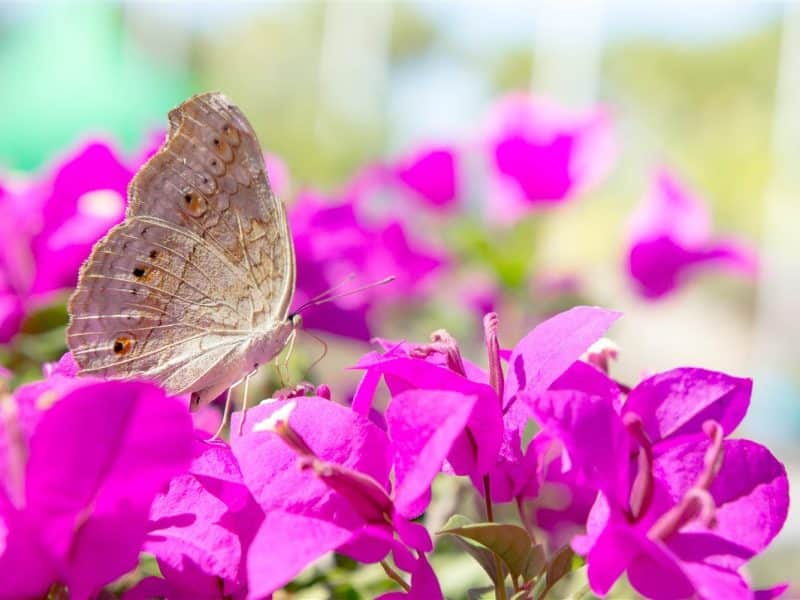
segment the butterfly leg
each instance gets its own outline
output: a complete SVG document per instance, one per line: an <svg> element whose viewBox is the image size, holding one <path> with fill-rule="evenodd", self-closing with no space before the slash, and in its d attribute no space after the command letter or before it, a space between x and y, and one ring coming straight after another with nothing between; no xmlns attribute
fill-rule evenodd
<svg viewBox="0 0 800 600"><path fill-rule="evenodd" d="M246 402L248 378L256 371L253 371L244 378L237 381L227 389L226 398L221 424L218 429L208 441L212 442L220 438L221 434L229 420L231 407L232 407L232 391L244 381L245 383L245 404ZM239 429L241 433L241 422Z"/></svg>
<svg viewBox="0 0 800 600"><path fill-rule="evenodd" d="M294 350L294 346L297 335L297 330L292 328L287 341L287 348L284 359L282 361L280 358L276 359L275 364L281 386L282 387L287 387L287 381L289 378L289 374L288 365ZM285 369L286 377L284 380L282 368Z"/></svg>
<svg viewBox="0 0 800 600"><path fill-rule="evenodd" d="M232 390L240 382L237 382L227 390L225 404L223 412L222 420L219 427L212 437L209 440L210 443L220 438L222 432L229 419L231 405L232 403Z"/></svg>
<svg viewBox="0 0 800 600"><path fill-rule="evenodd" d="M248 397L249 383L251 376L257 371L253 370L247 375L244 380L244 394L243 399L242 414L239 422L238 431L238 435L241 436L242 435L243 425L245 421L247 409Z"/></svg>

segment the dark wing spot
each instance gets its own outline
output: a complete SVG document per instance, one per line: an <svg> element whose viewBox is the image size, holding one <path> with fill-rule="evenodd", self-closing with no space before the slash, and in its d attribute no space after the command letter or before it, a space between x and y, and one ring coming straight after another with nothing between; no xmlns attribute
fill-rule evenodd
<svg viewBox="0 0 800 600"><path fill-rule="evenodd" d="M135 338L129 334L121 334L113 341L112 350L116 355L123 356L129 353L132 349L135 343Z"/></svg>
<svg viewBox="0 0 800 600"><path fill-rule="evenodd" d="M149 255L150 259L156 259L158 255L158 254L157 250L154 249L150 251Z"/></svg>
<svg viewBox="0 0 800 600"><path fill-rule="evenodd" d="M144 269L140 267L137 267L133 269L133 275L138 278L138 277L142 277L145 273Z"/></svg>

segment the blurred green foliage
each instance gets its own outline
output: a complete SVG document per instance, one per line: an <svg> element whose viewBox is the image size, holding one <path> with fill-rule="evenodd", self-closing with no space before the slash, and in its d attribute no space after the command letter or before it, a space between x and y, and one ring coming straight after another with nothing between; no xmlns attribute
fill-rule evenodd
<svg viewBox="0 0 800 600"><path fill-rule="evenodd" d="M713 206L722 226L756 236L760 233L762 221L762 197L771 169L771 133L781 32L776 26L757 33L716 45L681 46L641 41L614 45L608 51L604 67L606 94L615 110L627 123L636 123L633 134L648 135L648 142L659 146L667 163L674 166Z"/></svg>

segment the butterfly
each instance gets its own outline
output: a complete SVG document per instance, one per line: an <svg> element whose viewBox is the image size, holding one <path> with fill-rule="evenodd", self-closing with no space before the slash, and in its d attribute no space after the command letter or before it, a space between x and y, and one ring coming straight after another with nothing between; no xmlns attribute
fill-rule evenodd
<svg viewBox="0 0 800 600"><path fill-rule="evenodd" d="M295 288L295 255L285 206L273 193L265 170L263 156L255 132L241 110L219 92L196 95L169 113L169 131L164 145L137 173L128 187L128 204L124 221L98 241L80 271L78 285L68 304L67 344L80 368L78 374L117 379L146 379L161 385L170 395L189 394L193 409L210 401L279 354L294 336L301 319L289 313Z"/></svg>

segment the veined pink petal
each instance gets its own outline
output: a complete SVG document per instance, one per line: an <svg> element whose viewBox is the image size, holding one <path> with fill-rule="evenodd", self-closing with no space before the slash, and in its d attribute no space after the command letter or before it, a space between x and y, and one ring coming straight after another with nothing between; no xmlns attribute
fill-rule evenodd
<svg viewBox="0 0 800 600"><path fill-rule="evenodd" d="M169 597L217 595L221 588L224 594L239 597L246 593L245 557L251 541L263 518L263 512L256 504L243 482L239 468L229 446L221 442L207 443L208 433L195 431L192 462L188 472L173 479L167 492L156 498L150 512L151 526L145 546L146 550L157 557L160 569L170 588Z"/></svg>
<svg viewBox="0 0 800 600"><path fill-rule="evenodd" d="M67 394L44 414L31 439L26 475L26 513L37 527L42 544L60 565L63 579L77 599L87 595L134 567L146 531L148 512L155 496L171 478L188 466L191 449L191 420L185 407L179 400L165 396L162 390L145 383L103 382L84 386Z"/></svg>
<svg viewBox="0 0 800 600"><path fill-rule="evenodd" d="M520 390L533 395L544 391L562 375L581 355L589 346L603 335L614 322L620 317L621 313L595 307L580 306L559 314L541 323L529 333L516 345L508 362L504 402L504 407L508 407Z"/></svg>
<svg viewBox="0 0 800 600"><path fill-rule="evenodd" d="M490 386L472 381L459 375L447 368L432 364L424 360L408 358L393 358L379 363L376 367L383 375L393 395L411 389L451 391L477 398L469 418L465 433L457 437L447 459L457 474L484 474L493 467L500 446L502 435L502 419L500 411L499 400Z"/></svg>
<svg viewBox="0 0 800 600"><path fill-rule="evenodd" d="M723 445L724 457L721 468L709 489L716 506L716 523L712 531L698 523L690 524L681 530L681 535L666 541L674 552L684 560L703 561L729 569L737 569L750 558L764 549L781 529L788 513L788 482L785 469L763 446L747 440L725 440ZM694 484L694 480L703 469L703 460L709 441L700 441L679 446L656 458L653 474L665 483L670 497L676 502Z"/></svg>
<svg viewBox="0 0 800 600"><path fill-rule="evenodd" d="M463 432L477 400L475 396L468 396L457 392L424 390L417 389L407 391L393 397L386 411L386 418L394 456L395 474L395 507L404 516L415 517L423 512L427 503L431 482L438 473L456 438Z"/></svg>
<svg viewBox="0 0 800 600"><path fill-rule="evenodd" d="M581 484L604 491L617 507L627 508L630 488L629 473L629 455L631 444L628 433L613 406L607 399L572 391L549 391L534 397L522 397L523 401L530 407L534 418L549 434L560 439L564 446L571 469L575 469L583 477Z"/></svg>
<svg viewBox="0 0 800 600"><path fill-rule="evenodd" d="M309 511L310 516L325 518L339 511L349 512L346 502L337 496L311 472L298 469L298 455L273 433L252 431L253 426L287 404L287 401L275 401L248 409L243 435L232 435L231 442L234 455L238 461L245 482L257 502L266 512L279 509L295 512ZM289 418L289 425L320 459L346 467L370 476L382 486L388 489L390 465L390 450L385 433L369 421L346 407L321 398L304 397L291 400L297 403ZM241 413L233 413L232 426L235 432Z"/></svg>
<svg viewBox="0 0 800 600"><path fill-rule="evenodd" d="M264 598L287 583L310 563L349 540L353 534L351 529L337 525L332 521L303 514L286 512L278 509L266 513L265 518L251 544L247 559L247 567L250 598Z"/></svg>
<svg viewBox="0 0 800 600"><path fill-rule="evenodd" d="M628 395L623 414L634 413L641 419L650 440L653 444L681 436L694 434L703 439L702 423L710 419L720 423L726 436L733 431L745 415L751 395L752 383L750 379L732 377L723 373L696 368L679 368L651 376L638 384Z"/></svg>
<svg viewBox="0 0 800 600"><path fill-rule="evenodd" d="M191 474L184 474L172 480L166 494L157 498L153 505L150 517L153 522L153 528L148 534L144 549L156 556L161 571L172 587L202 595L218 591L220 583L230 586L237 581L242 555L242 547L237 533L223 525L223 519L230 509L223 501L215 497Z"/></svg>

